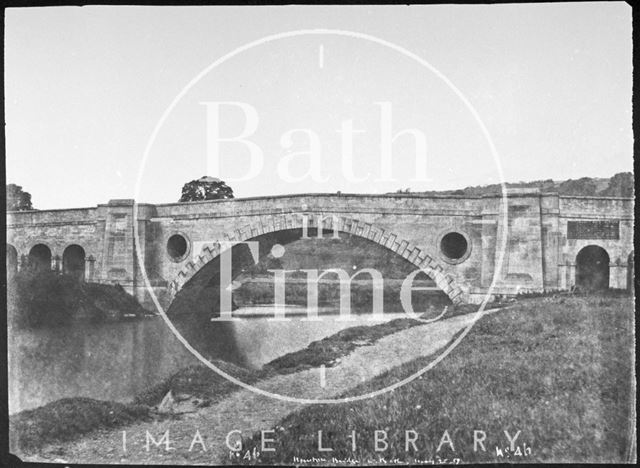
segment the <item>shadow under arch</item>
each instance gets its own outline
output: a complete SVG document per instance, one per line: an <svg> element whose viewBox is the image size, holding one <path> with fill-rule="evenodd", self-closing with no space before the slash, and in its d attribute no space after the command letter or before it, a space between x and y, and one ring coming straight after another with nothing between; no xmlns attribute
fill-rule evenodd
<svg viewBox="0 0 640 468"><path fill-rule="evenodd" d="M50 271L52 268L52 253L50 248L44 244L40 243L33 246L30 250L28 256L29 267L36 271Z"/></svg>
<svg viewBox="0 0 640 468"><path fill-rule="evenodd" d="M441 265L423 250L400 238L396 234L368 223L363 223L351 218L328 216L322 219L322 226L313 225L317 220L312 216L308 216L307 221L308 237L316 236L319 226L325 232L335 231L359 237L375 243L399 255L429 276L454 304L464 302L464 293L451 276L445 274ZM169 285L170 306L167 311L169 315L177 309L200 311L204 303L211 305L212 300L219 304L218 290L220 283L219 261L215 261L224 249L219 242L213 242L209 245L205 245L196 259L188 262ZM289 213L270 217L269 222L252 223L225 236L224 242L243 242L256 240L260 242L260 258L266 256L275 244L286 244L302 238L303 230L303 216L293 213ZM247 266L253 264L253 259L247 245L237 245L232 248L231 280L235 279ZM198 300L189 297L196 288L209 292Z"/></svg>
<svg viewBox="0 0 640 468"><path fill-rule="evenodd" d="M63 273L81 282L85 280L85 266L86 254L84 248L76 244L67 246L63 253Z"/></svg>

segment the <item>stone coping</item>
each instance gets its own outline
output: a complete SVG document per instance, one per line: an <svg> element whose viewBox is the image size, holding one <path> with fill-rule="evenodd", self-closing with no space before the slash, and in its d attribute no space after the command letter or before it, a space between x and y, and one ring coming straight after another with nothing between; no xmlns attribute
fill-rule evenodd
<svg viewBox="0 0 640 468"><path fill-rule="evenodd" d="M139 202L136 206L154 206L161 207L215 203L228 203L277 199L313 197L365 198L408 199L464 199L477 200L489 198L502 198L502 194L466 195L436 194L432 195L417 194L402 194L398 193L382 194L338 193L300 193L298 194L274 195L227 199L197 201L193 202L151 203ZM536 191L520 192L507 194L510 198L555 197L570 199L605 200L633 201L633 198L623 197L608 197L561 195L554 192L544 193ZM108 204L100 204L95 207L67 208L61 208L42 210L14 211L8 211L6 215L15 215L67 211L95 210L99 207L118 206L133 206L134 202L128 199L123 205L124 200L111 200Z"/></svg>

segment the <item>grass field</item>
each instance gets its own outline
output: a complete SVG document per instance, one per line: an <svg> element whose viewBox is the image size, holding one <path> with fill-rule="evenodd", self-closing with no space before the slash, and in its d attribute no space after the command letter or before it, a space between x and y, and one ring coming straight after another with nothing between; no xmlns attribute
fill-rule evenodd
<svg viewBox="0 0 640 468"><path fill-rule="evenodd" d="M634 347L634 304L630 297L602 296L562 296L521 300L510 309L483 318L452 353L430 372L393 392L372 399L347 404L309 406L284 418L267 437L276 440L266 445L276 451L262 453L250 463L289 464L311 459L354 459L364 463L380 463L379 457L406 463L457 458L464 462L626 462L635 456L635 448L629 445L635 438L635 395L633 371ZM354 389L347 394L360 394L398 380L424 367L430 358L418 358ZM243 450L261 452L261 433L256 433L252 439L245 440ZM376 452L376 430L380 439L387 438L388 448ZM415 431L418 437L414 445L406 445L407 431ZM322 448L332 447L331 453L318 451L318 432L322 430ZM356 431L356 449L352 447L351 431ZM485 439L474 449L474 430L478 439ZM504 431L512 438L520 431L512 447Z"/></svg>

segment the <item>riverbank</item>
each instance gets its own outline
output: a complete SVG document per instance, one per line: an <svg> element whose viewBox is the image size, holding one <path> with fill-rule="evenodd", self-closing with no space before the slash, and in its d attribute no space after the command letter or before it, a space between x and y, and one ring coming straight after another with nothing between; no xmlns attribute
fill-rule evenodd
<svg viewBox="0 0 640 468"><path fill-rule="evenodd" d="M32 410L10 416L12 444L17 450L32 452L44 444L59 441L66 441L95 429L118 426L121 422L118 417L110 424L102 424L101 412L93 410L101 405L116 405L117 410L135 414L139 420L167 417L158 414L155 409L169 392L176 400L184 401L196 408L212 405L233 392L239 390L238 386L202 365L198 364L184 369L134 397L130 405L79 398L69 398ZM313 342L304 349L287 354L268 363L262 369L250 370L219 360L214 363L224 371L246 383L253 383L282 374L290 374L303 370L321 366L332 367L358 347L373 345L385 336L422 324L418 321L409 319L396 319L376 325L351 327L326 338ZM475 307L459 305L427 315L424 319L433 319L444 312L446 319L476 311ZM80 403L74 411L73 406L76 400ZM76 424L77 419L87 423ZM90 425L91 420L95 422L95 426Z"/></svg>
<svg viewBox="0 0 640 468"><path fill-rule="evenodd" d="M160 420L130 424L117 430L100 430L92 432L72 442L47 444L35 453L24 458L32 461L59 460L89 463L122 463L215 464L220 462L220 449L224 450L227 432L238 429L247 437L256 424L269 426L290 412L301 407L301 403L272 398L246 389L237 389L217 403L195 409L192 400L176 401L173 414ZM472 315L468 314L429 324L421 324L380 338L375 344L359 346L336 365L326 370L326 382L322 383L318 369L309 369L287 374L280 374L258 381L254 385L264 391L287 396L313 399L331 397L398 365L407 362L417 355L430 355L447 344L471 319ZM164 443L156 448L151 442L150 450L146 451L147 433L157 441L169 430L170 446L176 450L163 451ZM199 430L206 446L205 450L189 450L189 444ZM126 448L122 446L123 430L126 431Z"/></svg>
<svg viewBox="0 0 640 468"><path fill-rule="evenodd" d="M240 430L244 440L243 455L261 444L261 431L273 430L273 453L263 453L249 463L294 463L294 459L318 458L318 429L324 432L323 446L332 448L335 458L379 459L374 447L375 430L387 431L390 446L381 456L407 461L456 456L466 462L535 461L628 461L635 453L629 442L634 419L632 378L633 360L633 299L620 296L560 296L520 300L508 309L483 318L453 352L433 370L390 393L358 402L336 405L312 405L276 400L220 381L230 392L211 385L206 373L196 369L182 375L170 388L175 398L172 414L125 424L117 430L107 428L93 431L75 441L47 443L27 457L32 460L60 460L89 463L220 463L229 456L224 440L229 431ZM427 325L423 324L401 329L370 342L351 337L358 345L326 369L323 386L320 370L315 367L263 376L253 383L263 390L296 397L329 398L357 395L382 388L422 368L436 351L444 348L468 322L472 315L464 315ZM416 452L405 452L402 439L407 429L419 433ZM173 450L166 451L164 443L146 449L149 433L157 441L168 431ZM473 452L473 436L476 429L486 433L485 451ZM505 429L512 437L519 431L520 459L503 436ZM456 449L447 453L448 443L436 454L436 447L447 430ZM358 431L358 450L352 452L349 437L351 428ZM204 392L211 388L219 400L196 397L198 387ZM156 402L165 389L149 399ZM203 444L191 444L200 435ZM122 430L126 431L126 448L123 444ZM502 458L496 454L496 446L502 451Z"/></svg>
<svg viewBox="0 0 640 468"><path fill-rule="evenodd" d="M129 318L141 318L151 313L144 309L134 297L125 292L122 286L82 282L72 277L49 271L24 270L9 276L7 286L7 316L9 326L19 328L57 327L80 321L97 322L117 321Z"/></svg>
<svg viewBox="0 0 640 468"><path fill-rule="evenodd" d="M314 341L303 349L286 354L267 363L261 369L250 370L218 360L213 363L222 370L244 382L250 384L267 379L279 374L289 374L312 368L324 367L329 368L338 365L341 359L359 347L373 345L384 337L412 327L423 325L421 321L405 318L399 318L384 323L350 327L323 339ZM218 401L224 396L238 389L237 385L223 378L203 365L197 365L182 370L161 383L138 395L133 399L133 403L155 406L170 392L174 395L187 395L191 398L209 403ZM441 316L446 319L476 312L478 306L459 305L447 307L438 313L420 316L422 320L434 320ZM503 307L507 304L493 304L494 309Z"/></svg>

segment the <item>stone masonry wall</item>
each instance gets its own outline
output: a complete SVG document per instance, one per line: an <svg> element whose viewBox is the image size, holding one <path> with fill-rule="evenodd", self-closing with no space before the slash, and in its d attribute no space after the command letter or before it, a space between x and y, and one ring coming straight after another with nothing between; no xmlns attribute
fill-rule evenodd
<svg viewBox="0 0 640 468"><path fill-rule="evenodd" d="M15 247L19 256L27 255L34 245L41 243L50 247L53 256L61 258L68 245L79 244L92 259L94 271L88 280L120 284L150 305L147 288L152 287L162 304L170 300L169 287L178 278L194 267L205 246L227 239L246 240L282 219L301 215L338 217L344 230L372 239L378 233L385 236L384 245L418 264L427 256L436 272L446 278L443 288L460 290L465 300L475 302L483 299L497 272L495 294L513 294L518 291L535 291L570 288L575 282L575 259L581 249L589 245L602 246L610 256L610 287L626 288L628 259L633 247L633 200L617 198L569 197L518 190L510 192L506 205L500 196L476 197L444 196L307 194L187 203L133 205L133 200L114 200L94 208L7 213L7 242ZM619 239L605 239L595 231L595 239L570 239L567 235L569 222L617 221ZM462 233L468 244L468 251L460 261L452 261L439 249L443 236L452 231ZM188 251L182 259L171 258L167 252L167 241L175 233L188 240ZM506 235L505 250L500 248ZM135 230L139 240L136 246Z"/></svg>

